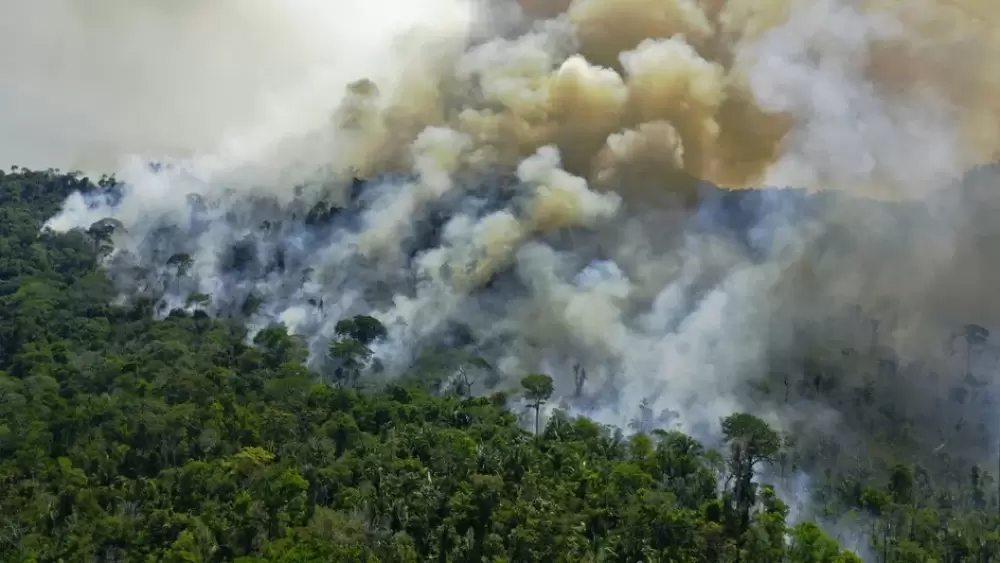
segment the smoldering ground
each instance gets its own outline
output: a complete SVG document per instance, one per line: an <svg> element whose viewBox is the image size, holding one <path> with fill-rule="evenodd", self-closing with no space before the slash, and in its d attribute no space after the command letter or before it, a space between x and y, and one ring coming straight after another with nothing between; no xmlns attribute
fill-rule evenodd
<svg viewBox="0 0 1000 563"><path fill-rule="evenodd" d="M168 92L173 103L165 129L146 119L122 117L110 102L106 114L122 134L96 129L123 159L114 194L73 195L49 228L86 228L103 219L115 226L107 268L127 298L146 291L171 307L202 307L218 315L247 313L257 327L279 320L306 339L318 370L335 323L346 315L373 313L390 329L378 352L390 374L405 372L422 353L443 341L470 347L496 365L501 387L534 370L554 375L557 398L605 422L628 425L643 399L655 422L709 437L723 414L748 409L804 436L864 435L882 416L916 416L966 452L988 453L979 435L952 429L961 415L995 439L987 382L976 389L975 408L939 401L965 380L966 370L942 344L966 322L993 326L999 313L990 299L997 271L991 211L997 204L991 168L963 177L998 152L998 16L984 1L915 2L849 1L578 0L458 6L448 19L418 1L390 25L380 27L381 12L316 19L338 40L296 43L285 52L304 79L270 93L281 111L247 129L229 114L247 104L240 79L219 92L197 78L237 65L296 28L292 17L254 19L266 31L228 61L172 52L173 64L156 74L174 87L148 95L80 73L82 91L149 103L134 115L154 114ZM91 114L68 103L58 121L15 122L11 132L31 125L71 147L74 119ZM870 388L892 406L866 419L852 393ZM101 26L53 0L44 4L85 32ZM47 113L27 94L13 107L21 116ZM133 66L115 67L115 79L129 83ZM168 159L171 142L196 156ZM262 15L241 3L228 6L234 14ZM26 52L6 58L28 68L32 56ZM211 295L211 303L188 303L194 294ZM46 84L47 96L70 95ZM577 364L588 374L578 387ZM801 191L752 188L798 186ZM197 13L185 4L174 15Z"/></svg>

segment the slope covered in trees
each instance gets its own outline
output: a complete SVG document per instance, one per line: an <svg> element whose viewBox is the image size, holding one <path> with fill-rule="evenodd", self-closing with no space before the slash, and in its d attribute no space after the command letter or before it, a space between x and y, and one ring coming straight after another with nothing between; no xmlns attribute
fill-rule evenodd
<svg viewBox="0 0 1000 563"><path fill-rule="evenodd" d="M782 435L751 414L735 414L720 421L725 443L716 453L681 433L652 430L631 435L559 412L536 427L538 410L552 392L547 376L526 374L519 389L471 398L460 386L448 393L424 384L433 374L417 370L396 382L366 383L360 376L380 327L361 317L343 323L329 351L344 360L331 381L306 370L303 344L279 325L259 332L250 343L242 318L213 319L195 307L154 320L155 302L143 298L116 306L113 288L95 261L104 250L101 229L63 234L39 231L71 191L92 189L87 180L51 172L20 172L0 175L0 561L618 561L834 563L859 560L813 523L789 521L789 509L759 477L781 481L783 469L801 461L816 476L815 500L831 520L850 514L863 543L851 546L873 560L890 562L998 561L997 500L989 474L972 464L931 471L912 466L917 454L873 436L867 472ZM521 424L512 399L518 392L533 409L529 425ZM892 448L892 457L879 458L878 447ZM821 447L838 450L834 436Z"/></svg>

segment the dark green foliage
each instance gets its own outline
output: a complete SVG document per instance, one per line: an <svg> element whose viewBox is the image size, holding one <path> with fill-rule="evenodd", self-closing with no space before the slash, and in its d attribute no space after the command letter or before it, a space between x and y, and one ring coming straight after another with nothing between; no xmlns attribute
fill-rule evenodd
<svg viewBox="0 0 1000 563"><path fill-rule="evenodd" d="M359 315L349 319L344 319L338 322L335 328L335 332L340 336L350 338L365 346L368 346L378 339L386 337L387 333L385 327L376 319L372 317L364 315Z"/></svg>
<svg viewBox="0 0 1000 563"><path fill-rule="evenodd" d="M360 379L362 372L371 366L373 354L371 344L387 335L385 327L375 318L363 315L359 315L352 318L340 320L335 327L336 336L330 343L328 349L328 355L333 364L333 370L334 380L338 386L352 385L360 389Z"/></svg>
<svg viewBox="0 0 1000 563"><path fill-rule="evenodd" d="M240 322L178 312L154 322L149 299L112 307L112 288L96 264L111 233L100 224L89 233L50 234L38 229L72 190L89 188L85 180L51 173L0 174L0 561L330 562L509 561L844 563L859 560L812 523L786 524L789 511L771 487L756 483L761 469L783 463L787 442L759 418L740 413L721 421L729 452L728 461L686 435L659 430L626 438L618 431L556 411L543 429L537 414L554 391L551 377L535 374L522 379L524 394L536 412L536 436L522 430L503 393L482 398L419 389L419 371L392 385L360 391L329 385L303 367L304 345L279 324L260 331L249 345ZM992 477L982 471L961 473L961 485L931 483L919 469L899 464L881 483L847 477L827 502L871 516L857 525L871 533L879 561L997 561L997 535L988 511L996 507ZM329 352L352 379L373 363L371 343L385 336L385 328L369 316L343 320ZM483 360L468 356L450 364L491 371ZM180 273L190 262L180 255L171 261ZM207 305L212 296L193 295L192 304ZM466 391L473 381L462 372Z"/></svg>

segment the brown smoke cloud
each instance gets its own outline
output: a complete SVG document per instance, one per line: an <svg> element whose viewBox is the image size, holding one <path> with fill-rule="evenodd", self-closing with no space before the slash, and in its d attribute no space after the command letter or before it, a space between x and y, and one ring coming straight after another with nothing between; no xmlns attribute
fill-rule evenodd
<svg viewBox="0 0 1000 563"><path fill-rule="evenodd" d="M809 188L847 188L871 197L900 197L918 190L911 183L940 185L973 165L992 159L1000 148L1000 71L997 67L999 12L983 1L837 2L678 0L518 0L528 19L519 32L479 43L437 67L438 75L416 77L392 97L368 105L378 114L370 119L378 156L369 153L358 167L373 172L409 167L406 147L425 126L449 126L473 140L466 166L511 168L544 145L557 146L565 169L598 187L636 194L689 193L697 178L735 189L773 181L799 184ZM947 155L926 178L913 180L907 143L947 144ZM854 33L847 25L833 31L821 29L827 18L858 21ZM810 84L809 72L843 78L843 84ZM894 142L901 147L893 153L883 144ZM845 163L825 154L841 152Z"/></svg>

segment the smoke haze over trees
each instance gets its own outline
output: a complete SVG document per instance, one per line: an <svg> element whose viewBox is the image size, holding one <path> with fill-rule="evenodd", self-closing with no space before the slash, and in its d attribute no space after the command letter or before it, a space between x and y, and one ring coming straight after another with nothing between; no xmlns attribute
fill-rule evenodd
<svg viewBox="0 0 1000 563"><path fill-rule="evenodd" d="M321 2L178 4L93 2L86 10L69 1L43 0L1 10L0 59L10 86L0 93L0 159L11 164L86 170L100 187L75 174L12 173L9 188L43 237L17 232L23 247L75 240L101 293L92 295L111 327L128 311L148 331L248 329L235 337L261 356L250 366L205 360L244 379L287 369L319 379L365 405L406 402L381 389L394 385L486 409L491 393L516 393L539 453L576 415L643 435L663 431L648 454L682 433L731 458L717 519L738 552L771 514L785 516L756 483L770 481L797 518L814 518L877 561L983 560L995 552L997 443L995 329L1000 321L997 168L1000 73L1000 13L983 1L866 2L619 0L447 2L380 0L343 11ZM28 321L16 305L17 324L2 352L12 378L29 377L25 348L48 321L41 309ZM721 420L740 421L768 446L753 454ZM4 280L18 296L37 267L12 265ZM251 446L293 460L259 439L227 438L221 451ZM474 558L487 550L482 522L469 526ZM241 551L256 553L298 520ZM959 535L979 560L956 555ZM60 201L31 194L59 185ZM366 526L399 533L399 525L380 520ZM388 441L380 422L362 433ZM442 555L452 548L422 546L416 553ZM301 404L281 401L274 408L294 413ZM155 467L184 466L183 455ZM101 357L118 351L84 347ZM76 273L55 272L63 285Z"/></svg>

